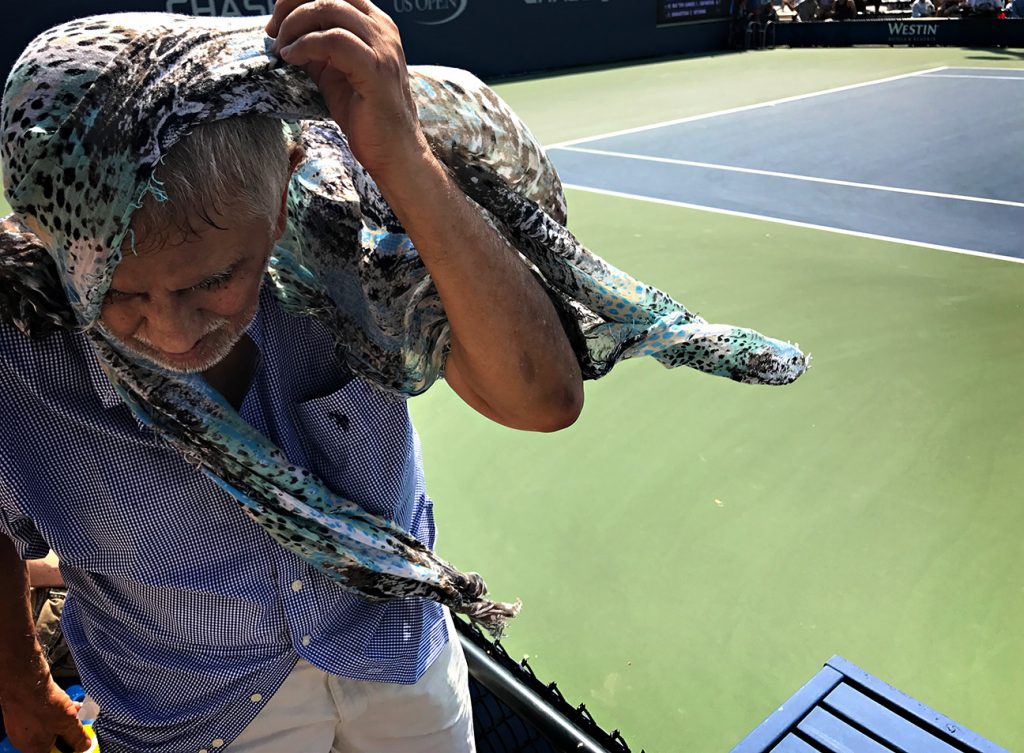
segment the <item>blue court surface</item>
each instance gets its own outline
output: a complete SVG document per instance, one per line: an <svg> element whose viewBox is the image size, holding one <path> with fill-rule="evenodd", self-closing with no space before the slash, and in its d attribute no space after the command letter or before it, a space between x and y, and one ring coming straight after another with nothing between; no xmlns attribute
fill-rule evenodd
<svg viewBox="0 0 1024 753"><path fill-rule="evenodd" d="M548 146L548 151L568 187L701 208L956 251L1024 260L1024 71L1019 69L940 68Z"/></svg>

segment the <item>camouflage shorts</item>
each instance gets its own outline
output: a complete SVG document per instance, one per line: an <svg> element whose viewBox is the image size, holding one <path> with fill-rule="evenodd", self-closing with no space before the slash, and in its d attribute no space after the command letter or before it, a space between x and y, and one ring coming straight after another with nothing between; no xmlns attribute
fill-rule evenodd
<svg viewBox="0 0 1024 753"><path fill-rule="evenodd" d="M67 591L61 588L34 588L31 593L33 615L35 622L37 636L50 667L51 673L55 680L78 678L78 672L64 638L60 620Z"/></svg>

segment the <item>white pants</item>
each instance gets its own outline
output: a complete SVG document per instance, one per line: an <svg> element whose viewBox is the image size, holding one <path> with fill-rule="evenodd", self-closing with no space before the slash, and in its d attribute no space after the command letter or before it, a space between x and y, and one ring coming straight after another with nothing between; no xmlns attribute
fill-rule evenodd
<svg viewBox="0 0 1024 753"><path fill-rule="evenodd" d="M284 683L254 720L228 748L233 753L421 753L475 753L466 661L457 635L451 629L448 645L415 685L402 685L354 680L327 674L303 660L299 661Z"/></svg>
<svg viewBox="0 0 1024 753"><path fill-rule="evenodd" d="M449 619L449 643L414 686L353 680L328 674L300 659L279 689L239 737L223 749L235 753L475 753L467 667L461 645Z"/></svg>

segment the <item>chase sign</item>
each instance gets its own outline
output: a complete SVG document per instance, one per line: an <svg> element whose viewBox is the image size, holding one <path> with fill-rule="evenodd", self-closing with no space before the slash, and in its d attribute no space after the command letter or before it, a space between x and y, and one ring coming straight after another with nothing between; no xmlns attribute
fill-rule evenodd
<svg viewBox="0 0 1024 753"><path fill-rule="evenodd" d="M267 15L272 14L274 0L166 0L165 12L203 16L234 16Z"/></svg>

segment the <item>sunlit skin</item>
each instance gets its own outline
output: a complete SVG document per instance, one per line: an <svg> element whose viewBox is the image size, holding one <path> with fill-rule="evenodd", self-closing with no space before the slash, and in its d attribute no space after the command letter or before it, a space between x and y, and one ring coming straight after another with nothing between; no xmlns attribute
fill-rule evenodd
<svg viewBox="0 0 1024 753"><path fill-rule="evenodd" d="M259 291L273 245L282 235L287 224L286 191L282 189L276 218L257 218L230 206L209 215L213 225L197 218L189 224L199 232L158 244L147 243L147 238L136 238L135 249L123 248L123 259L116 268L102 308L101 323L107 334L131 351L177 373L205 372L209 382L222 391L238 377L231 358L257 311ZM289 156L290 172L302 160L302 149L295 148Z"/></svg>
<svg viewBox="0 0 1024 753"><path fill-rule="evenodd" d="M157 248L146 248L144 241L135 255L129 251L114 272L111 287L105 298L101 320L106 331L128 349L174 371L182 373L206 371L224 359L241 338L256 312L260 286L274 238L268 222L236 218L231 225L223 218L214 218L222 227L208 227L195 236Z"/></svg>

